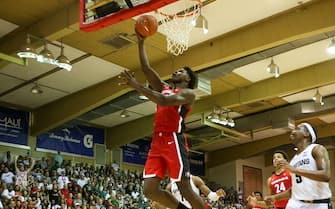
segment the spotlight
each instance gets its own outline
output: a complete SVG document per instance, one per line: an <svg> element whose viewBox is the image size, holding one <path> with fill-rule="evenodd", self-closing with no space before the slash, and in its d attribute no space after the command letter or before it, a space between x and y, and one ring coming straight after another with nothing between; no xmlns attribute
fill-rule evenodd
<svg viewBox="0 0 335 209"><path fill-rule="evenodd" d="M220 121L219 116L220 115L216 113L212 113L206 118L212 122L217 123Z"/></svg>
<svg viewBox="0 0 335 209"><path fill-rule="evenodd" d="M68 71L71 71L72 67L72 66L69 59L65 56L63 51L64 51L62 46L61 51L61 53L59 57L56 60L56 65L59 67Z"/></svg>
<svg viewBox="0 0 335 209"><path fill-rule="evenodd" d="M335 38L333 38L330 45L327 47L327 51L332 54L335 54Z"/></svg>
<svg viewBox="0 0 335 209"><path fill-rule="evenodd" d="M216 106L215 106L212 113L211 114L207 116L207 119L212 122L216 123L220 122L220 120L221 108Z"/></svg>
<svg viewBox="0 0 335 209"><path fill-rule="evenodd" d="M324 97L320 94L318 88L315 94L312 98L315 102L316 103L321 104L319 105L324 105L323 98Z"/></svg>
<svg viewBox="0 0 335 209"><path fill-rule="evenodd" d="M221 114L220 117L219 121L220 119L219 123L223 125L227 125L228 124L228 120L227 119L224 115L225 114Z"/></svg>
<svg viewBox="0 0 335 209"><path fill-rule="evenodd" d="M228 119L228 124L230 127L234 127L235 125L235 121L231 118Z"/></svg>
<svg viewBox="0 0 335 209"><path fill-rule="evenodd" d="M42 88L37 84L35 84L31 89L31 93L36 94L42 94L43 92Z"/></svg>
<svg viewBox="0 0 335 209"><path fill-rule="evenodd" d="M120 114L121 119L122 118L126 118L130 116L128 111L127 110L123 110Z"/></svg>
<svg viewBox="0 0 335 209"><path fill-rule="evenodd" d="M272 74L274 74L275 78L278 78L280 76L279 67L277 64L275 64L273 59L271 59L271 61L269 65L267 66L266 71Z"/></svg>
<svg viewBox="0 0 335 209"><path fill-rule="evenodd" d="M32 46L31 41L29 36L27 36L26 44L24 46L17 54L20 58L37 58L38 55L35 48Z"/></svg>
<svg viewBox="0 0 335 209"><path fill-rule="evenodd" d="M54 57L51 52L52 51L48 50L47 45L46 43L44 46L44 48L39 54L37 58L37 61L50 64L54 64L56 63Z"/></svg>
<svg viewBox="0 0 335 209"><path fill-rule="evenodd" d="M224 126L228 126L233 127L235 126L235 122L231 117L230 119L229 114L230 110L219 108L221 107L214 107L214 108L213 112L209 114L206 118L208 121L219 124Z"/></svg>

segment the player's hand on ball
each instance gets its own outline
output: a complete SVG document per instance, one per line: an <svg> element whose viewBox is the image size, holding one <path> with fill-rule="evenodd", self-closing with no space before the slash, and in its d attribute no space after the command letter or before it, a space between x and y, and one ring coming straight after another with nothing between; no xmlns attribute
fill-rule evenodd
<svg viewBox="0 0 335 209"><path fill-rule="evenodd" d="M146 37L142 36L136 29L135 27L135 32L138 40L142 42L144 41Z"/></svg>

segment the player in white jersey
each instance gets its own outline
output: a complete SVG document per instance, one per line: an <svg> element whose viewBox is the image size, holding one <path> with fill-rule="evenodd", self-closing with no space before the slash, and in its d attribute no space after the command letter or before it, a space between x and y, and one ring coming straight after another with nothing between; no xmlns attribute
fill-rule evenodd
<svg viewBox="0 0 335 209"><path fill-rule="evenodd" d="M290 171L292 176L292 188L286 192L266 197L265 200L269 201L273 201L289 197L291 197L285 209L328 209L332 208L330 200L332 195L329 186L329 182L331 174L330 171L330 163L328 153L325 147L319 144L315 144L316 138L316 134L312 126L307 123L301 123L290 133L290 139L297 149L297 152L289 164L286 160L279 161L282 166Z"/></svg>
<svg viewBox="0 0 335 209"><path fill-rule="evenodd" d="M221 197L225 195L225 191L223 189L219 189L215 192L211 191L200 177L198 176L191 175L190 177L191 181L190 182L192 189L196 194L200 195L200 192L204 194L208 199L212 201L216 201ZM177 200L186 206L186 207L191 208L191 206L189 202L182 196L176 183L177 182L172 181L167 185L166 190L170 192L175 196ZM163 209L167 208L161 205L156 202L155 201L152 205L152 206L157 209Z"/></svg>

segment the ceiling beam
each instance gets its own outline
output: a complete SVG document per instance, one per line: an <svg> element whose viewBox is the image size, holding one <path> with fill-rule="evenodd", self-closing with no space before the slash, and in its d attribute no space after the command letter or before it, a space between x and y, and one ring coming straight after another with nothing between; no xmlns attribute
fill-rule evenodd
<svg viewBox="0 0 335 209"><path fill-rule="evenodd" d="M278 78L272 78L255 83L246 87L216 95L207 97L201 100L197 100L191 113L192 114L196 114L211 110L213 106L230 107L246 104L257 101L291 94L291 93L326 85L334 82L335 73L334 68L335 64L335 60L331 60L311 66L310 66L288 73L282 75ZM138 134L137 137L132 138L134 133L130 135L128 123L115 127L113 127L108 130L114 133L120 132L116 135L125 143L130 142L146 135L142 135ZM137 119L136 122L132 123L132 127L140 126L146 130L152 130L152 121L148 124L146 120ZM146 128L142 127L144 123L146 123ZM114 147L113 143L109 144ZM299 78L299 82L297 82L297 78Z"/></svg>
<svg viewBox="0 0 335 209"><path fill-rule="evenodd" d="M4 60L8 62L24 66L27 65L27 60L22 58L20 58L16 56L11 56L0 52L0 60Z"/></svg>
<svg viewBox="0 0 335 209"><path fill-rule="evenodd" d="M212 40L196 46L192 47L181 56L166 59L152 65L155 69L159 69L160 76L166 77L175 67L189 65L197 70L233 59L298 39L325 32L335 30L335 14L331 8L335 8L335 2L331 0L323 0L309 5L303 12L291 11L275 16L224 35ZM32 129L33 134L42 133L78 116L78 115L88 111L115 97L110 95L121 95L121 88L106 88L106 86L115 86L113 82L118 82L114 79L110 79L102 83L78 92L73 95L61 99L36 109L33 113L34 117L34 125ZM239 98L239 92L235 91L223 95L233 100L227 104L236 105L241 102L238 98L246 100L242 102L250 102L252 96L254 100L265 96L260 93L256 93L256 96L248 95L249 90L246 89L244 94ZM43 35L55 36L59 34L56 27L49 28L50 23L41 21L40 31L54 31L48 33L44 32ZM208 103L201 101L195 107L198 113L207 108ZM271 97L270 92L276 94L274 88L267 93L265 89L261 89L262 93L266 94L267 97ZM118 126L121 131L126 131L119 136L127 135L127 128L122 129L128 125ZM215 97L211 101L216 103L216 98L220 99L221 103L225 104L223 97ZM135 139L128 136L124 138L125 143ZM265 87L270 87L270 81L262 86ZM58 109L63 106L67 107L66 111ZM278 88L277 93L283 93L282 88ZM286 79L294 82L296 78L291 77L291 79ZM78 105L78 101L86 101L82 104ZM54 114L50 117L46 112ZM78 14L78 8L76 8L76 14ZM68 26L63 24L66 30ZM93 95L99 92L99 96ZM51 17L46 19L54 20ZM277 86L281 83L277 81ZM149 123L147 127L152 127ZM15 38L17 41L22 39ZM259 89L258 84L255 88ZM90 92L94 89L95 93ZM78 111L77 107L82 108ZM47 28L43 29L42 25ZM61 31L60 27L58 31ZM139 122L137 123L143 125Z"/></svg>
<svg viewBox="0 0 335 209"><path fill-rule="evenodd" d="M248 143L242 144L238 146L230 147L215 151L208 153L208 157L207 164L208 167L212 167L239 159L243 159L266 151L286 144L290 144L289 133L284 134L264 139L255 141ZM335 123L324 126L315 127L317 132L318 138L323 138L333 136L335 135Z"/></svg>

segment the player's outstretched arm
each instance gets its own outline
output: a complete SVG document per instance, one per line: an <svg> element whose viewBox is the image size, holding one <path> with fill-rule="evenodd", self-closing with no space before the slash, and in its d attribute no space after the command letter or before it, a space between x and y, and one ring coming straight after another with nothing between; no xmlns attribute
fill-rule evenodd
<svg viewBox="0 0 335 209"><path fill-rule="evenodd" d="M144 86L137 82L133 74L134 73L128 72L130 71L125 71L121 74L120 78L124 81L118 84L127 85L128 85L133 88L137 91L145 96L150 100L157 104L164 106L171 106L176 105L191 104L194 102L196 97L194 92L190 89L184 89L179 92L176 94L167 96L160 93L149 88Z"/></svg>
<svg viewBox="0 0 335 209"><path fill-rule="evenodd" d="M207 196L207 198L213 201L216 201L221 197L225 195L225 193L223 189L219 189L215 192L214 192L210 189L208 187L205 183L200 177L196 176L192 176L192 180L195 185L199 188L201 192Z"/></svg>
<svg viewBox="0 0 335 209"><path fill-rule="evenodd" d="M165 83L161 80L158 74L150 65L147 55L144 43L145 38L143 37L135 31L137 35L138 41L139 59L140 57L141 68L145 75L151 87L156 91L161 91L162 87Z"/></svg>

